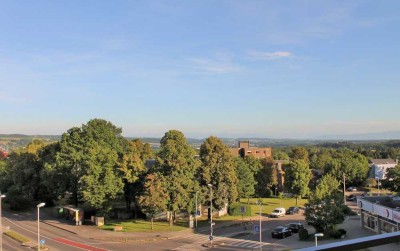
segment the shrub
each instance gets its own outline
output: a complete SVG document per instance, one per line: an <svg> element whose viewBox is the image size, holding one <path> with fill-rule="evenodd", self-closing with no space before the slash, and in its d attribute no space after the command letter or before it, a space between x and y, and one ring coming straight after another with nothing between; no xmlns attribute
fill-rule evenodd
<svg viewBox="0 0 400 251"><path fill-rule="evenodd" d="M346 215L353 216L358 214L354 212L351 208L346 205L342 205L342 212Z"/></svg>
<svg viewBox="0 0 400 251"><path fill-rule="evenodd" d="M246 216L251 216L252 214L252 210L250 205L244 205L240 203L236 202L230 205L228 209L228 214L234 216L238 216L242 215L241 208L243 205L245 208L245 213L243 215Z"/></svg>
<svg viewBox="0 0 400 251"><path fill-rule="evenodd" d="M338 229L338 230L341 234L342 235L346 235L347 231L344 229Z"/></svg>
<svg viewBox="0 0 400 251"><path fill-rule="evenodd" d="M299 239L302 240L307 240L309 238L309 234L307 229L300 229L299 234Z"/></svg>

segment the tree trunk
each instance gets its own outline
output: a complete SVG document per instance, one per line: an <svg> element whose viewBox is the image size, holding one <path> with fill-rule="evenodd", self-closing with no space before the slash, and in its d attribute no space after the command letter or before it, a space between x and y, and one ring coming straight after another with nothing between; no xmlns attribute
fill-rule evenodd
<svg viewBox="0 0 400 251"><path fill-rule="evenodd" d="M173 226L173 216L172 218L173 212L171 211L169 211L169 225L172 226Z"/></svg>
<svg viewBox="0 0 400 251"><path fill-rule="evenodd" d="M153 215L151 218L151 230L153 230Z"/></svg>

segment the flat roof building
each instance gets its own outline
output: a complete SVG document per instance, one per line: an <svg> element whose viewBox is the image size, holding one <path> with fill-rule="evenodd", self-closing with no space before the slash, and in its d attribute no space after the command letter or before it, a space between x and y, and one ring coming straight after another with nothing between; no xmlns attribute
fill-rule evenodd
<svg viewBox="0 0 400 251"><path fill-rule="evenodd" d="M357 202L360 209L361 216L360 221L362 227L373 231L378 234L399 231L400 217L400 196L369 196L367 197L358 197Z"/></svg>
<svg viewBox="0 0 400 251"><path fill-rule="evenodd" d="M259 148L261 147L250 147L250 145L249 141L239 141L239 143L238 148L229 148L231 154L237 157L239 156L243 158L247 156L252 156L256 158L261 158L265 159L272 158L272 149L269 147Z"/></svg>

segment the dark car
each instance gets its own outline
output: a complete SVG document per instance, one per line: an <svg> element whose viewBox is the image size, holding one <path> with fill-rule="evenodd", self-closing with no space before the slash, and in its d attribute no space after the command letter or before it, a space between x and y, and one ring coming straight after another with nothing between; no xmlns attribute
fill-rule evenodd
<svg viewBox="0 0 400 251"><path fill-rule="evenodd" d="M288 228L286 227L280 226L276 228L272 231L271 235L273 239L274 238L282 238L282 239L288 236L290 236L292 235L292 231Z"/></svg>
<svg viewBox="0 0 400 251"><path fill-rule="evenodd" d="M300 223L290 223L287 225L290 230L294 233L297 233L301 230L299 229L303 229L305 227Z"/></svg>
<svg viewBox="0 0 400 251"><path fill-rule="evenodd" d="M347 196L346 200L349 201L356 201L357 197L353 194L348 196Z"/></svg>
<svg viewBox="0 0 400 251"><path fill-rule="evenodd" d="M289 207L286 212L286 214L292 214L290 215L297 214L299 213L299 208L297 207Z"/></svg>

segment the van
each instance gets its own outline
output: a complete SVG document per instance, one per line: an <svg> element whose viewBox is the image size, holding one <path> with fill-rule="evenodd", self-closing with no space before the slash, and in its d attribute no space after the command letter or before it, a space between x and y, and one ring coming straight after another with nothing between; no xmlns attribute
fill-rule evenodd
<svg viewBox="0 0 400 251"><path fill-rule="evenodd" d="M275 218L282 217L284 216L286 212L285 208L275 208L271 214L271 217L277 217Z"/></svg>

